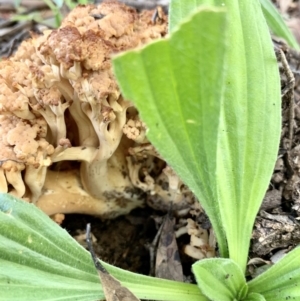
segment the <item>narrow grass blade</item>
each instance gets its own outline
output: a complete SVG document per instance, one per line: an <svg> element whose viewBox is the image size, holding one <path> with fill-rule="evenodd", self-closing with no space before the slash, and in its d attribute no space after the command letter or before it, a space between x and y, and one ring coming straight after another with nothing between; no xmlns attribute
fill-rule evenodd
<svg viewBox="0 0 300 301"><path fill-rule="evenodd" d="M288 27L285 23L282 17L273 4L270 0L260 0L263 12L265 16L267 22L272 32L278 37L280 37L284 39L289 45L290 46L299 51L300 49L299 45L294 36Z"/></svg>

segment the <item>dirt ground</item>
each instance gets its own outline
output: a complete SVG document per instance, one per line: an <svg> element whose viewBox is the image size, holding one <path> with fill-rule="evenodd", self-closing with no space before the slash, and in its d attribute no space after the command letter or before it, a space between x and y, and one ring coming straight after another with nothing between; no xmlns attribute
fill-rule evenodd
<svg viewBox="0 0 300 301"><path fill-rule="evenodd" d="M275 39L274 44L283 50L289 63L291 74L284 68L284 64L280 63L282 83L282 135L278 154L278 158L271 181L262 206L255 223L249 258L249 274L255 275L268 264L277 261L284 254L300 243L300 178L299 174L300 164L300 102L299 77L300 55ZM97 254L105 261L122 268L147 275L154 275L152 255L156 254L158 242L154 243L162 218L167 213L148 207L132 211L129 215L112 220L105 220L85 215L68 215L62 224L77 241L85 246L85 239L84 235L87 222L92 224L94 239L94 247ZM0 1L0 56L5 57L11 54L22 40L29 36L29 30L41 31L44 25L33 22L12 22L10 18L16 13L12 5L13 1ZM209 232L210 225L206 215L198 213L196 214L187 213L176 217L175 231L178 237L177 242L185 281L192 281L191 264L197 260L185 254L186 247L190 242L190 236L182 231L184 225L189 217L205 230ZM282 0L275 3L300 42L300 1ZM40 3L43 1L27 1L27 12L36 11L42 12L47 15L49 11ZM168 1L152 1L126 1L138 8L155 6L156 2L165 6ZM291 93L293 86L291 78L295 78L295 84L294 93Z"/></svg>

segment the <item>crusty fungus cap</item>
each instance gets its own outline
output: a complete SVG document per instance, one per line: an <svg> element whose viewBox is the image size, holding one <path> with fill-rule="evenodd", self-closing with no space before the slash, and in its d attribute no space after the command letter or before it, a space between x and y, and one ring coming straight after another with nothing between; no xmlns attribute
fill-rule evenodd
<svg viewBox="0 0 300 301"><path fill-rule="evenodd" d="M66 18L58 29L45 31L42 35L33 34L31 40L24 41L14 56L0 63L1 74L0 79L0 190L17 196L35 203L50 215L58 213L83 213L111 217L126 213L148 200L150 205L158 199L168 211L172 196L179 204L184 186L178 178L168 167L146 138L146 126L139 118L138 112L130 101L123 98L113 73L111 59L114 54L137 47L166 35L167 31L167 18L163 13L158 20L153 22L154 11L144 11L140 13L116 1L107 1L97 6L89 5L76 7ZM187 191L184 195L184 207L194 197Z"/></svg>

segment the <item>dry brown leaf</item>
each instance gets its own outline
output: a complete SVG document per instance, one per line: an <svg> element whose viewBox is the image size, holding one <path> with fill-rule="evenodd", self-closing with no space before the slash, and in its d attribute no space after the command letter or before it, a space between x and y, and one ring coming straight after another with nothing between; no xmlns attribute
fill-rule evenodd
<svg viewBox="0 0 300 301"><path fill-rule="evenodd" d="M170 217L170 214L167 214L161 226L161 233L157 251L156 258L156 264L155 273L156 277L183 282L183 272L176 240L176 236L174 230L175 219Z"/></svg>

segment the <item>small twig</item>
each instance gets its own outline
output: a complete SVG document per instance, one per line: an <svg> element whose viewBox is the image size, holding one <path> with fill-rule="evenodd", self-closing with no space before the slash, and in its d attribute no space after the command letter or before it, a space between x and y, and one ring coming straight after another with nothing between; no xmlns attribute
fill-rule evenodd
<svg viewBox="0 0 300 301"><path fill-rule="evenodd" d="M151 19L152 23L155 24L156 22L157 17L158 19L158 11L156 7L156 10L155 10Z"/></svg>
<svg viewBox="0 0 300 301"><path fill-rule="evenodd" d="M277 48L276 51L277 58L282 64L283 70L287 78L287 85L282 91L282 97L286 95L289 91L294 89L295 81L295 79L293 73L290 68L285 55L283 51L279 48Z"/></svg>
<svg viewBox="0 0 300 301"><path fill-rule="evenodd" d="M285 55L283 51L278 47L276 47L275 50L276 55L279 62L281 62L283 69L284 73L286 76L287 80L287 84L282 91L282 95L280 96L284 97L285 96L288 102L289 118L289 137L288 137L290 142L289 145L289 149L291 149L292 145L293 134L294 128L294 96L295 78L290 68Z"/></svg>
<svg viewBox="0 0 300 301"><path fill-rule="evenodd" d="M157 21L163 20L163 10L161 6L157 6L155 10L151 19L152 23L155 24L157 23Z"/></svg>
<svg viewBox="0 0 300 301"><path fill-rule="evenodd" d="M6 57L10 57L13 53L16 45L18 41L17 39L13 39L11 43L10 44L8 51L6 55L8 56Z"/></svg>
<svg viewBox="0 0 300 301"><path fill-rule="evenodd" d="M121 0L119 1L129 6L136 8L134 9L141 10L145 10L143 9L151 10L157 7L157 6L161 6L166 13L168 11L169 1L165 0L164 1L162 0L151 1L143 0L138 1L136 0ZM101 1L97 1L97 3L100 3L104 1L102 0Z"/></svg>
<svg viewBox="0 0 300 301"><path fill-rule="evenodd" d="M89 224L87 224L86 231L86 239L87 245L95 266L97 270L102 272L108 274L108 272L100 262L97 257L93 248L92 242L91 231L91 225Z"/></svg>
<svg viewBox="0 0 300 301"><path fill-rule="evenodd" d="M98 272L104 294L107 301L128 301L126 300L135 301L140 301L130 290L125 287L115 278L109 274L109 273L100 262L97 257L95 253L92 245L91 232L91 225L87 223L86 232L86 241L93 260L95 266Z"/></svg>
<svg viewBox="0 0 300 301"><path fill-rule="evenodd" d="M154 239L152 242L153 243L148 244L147 247L149 251L150 261L150 270L149 275L154 277L155 275L155 265L156 255L158 247L159 240L163 229L162 224L163 226L163 222L162 222Z"/></svg>
<svg viewBox="0 0 300 301"><path fill-rule="evenodd" d="M300 71L292 69L290 70L294 73L293 74L298 76L299 74L300 76Z"/></svg>

